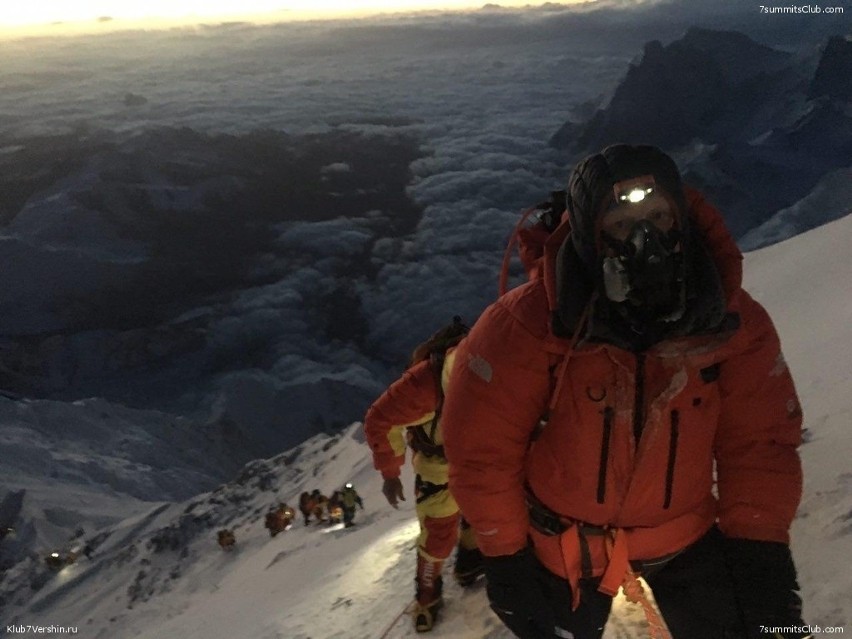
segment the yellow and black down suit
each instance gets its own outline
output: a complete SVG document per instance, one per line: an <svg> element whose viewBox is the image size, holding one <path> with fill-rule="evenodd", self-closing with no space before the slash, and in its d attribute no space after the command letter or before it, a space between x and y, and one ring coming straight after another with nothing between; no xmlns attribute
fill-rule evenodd
<svg viewBox="0 0 852 639"><path fill-rule="evenodd" d="M415 486L416 510L420 524L420 535L418 541L418 555L439 575L442 562L448 558L458 541L463 549L476 549L476 542L471 530L463 523L460 541L459 536L460 514L458 504L448 489L448 463L443 452L443 439L440 422L436 417L454 360L454 349L449 349L438 371L429 358L413 365L379 397L369 410L365 419L365 434L372 451L375 468L387 479L398 478L405 459L406 443L413 449L412 465L416 475ZM423 560L418 564L423 569Z"/></svg>

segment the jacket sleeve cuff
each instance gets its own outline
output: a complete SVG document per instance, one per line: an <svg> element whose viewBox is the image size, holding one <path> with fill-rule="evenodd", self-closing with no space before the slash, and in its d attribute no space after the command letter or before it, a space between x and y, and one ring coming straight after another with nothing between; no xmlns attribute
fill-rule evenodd
<svg viewBox="0 0 852 639"><path fill-rule="evenodd" d="M405 460L404 456L394 458L394 465L387 465L379 470L384 480L385 479L392 479L400 477L401 472L401 468Z"/></svg>

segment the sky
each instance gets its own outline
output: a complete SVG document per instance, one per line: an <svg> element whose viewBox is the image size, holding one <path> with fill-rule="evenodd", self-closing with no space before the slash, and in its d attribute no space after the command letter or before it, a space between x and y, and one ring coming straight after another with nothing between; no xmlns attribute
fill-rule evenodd
<svg viewBox="0 0 852 639"><path fill-rule="evenodd" d="M47 26L54 34L69 30L106 29L124 25L127 21L155 23L191 23L213 19L246 19L274 21L292 19L354 17L378 13L429 10L460 10L477 8L486 3L481 0L176 0L42 0L34 3L0 2L0 33L43 32ZM507 7L534 5L542 3L528 0L500 0L499 5Z"/></svg>

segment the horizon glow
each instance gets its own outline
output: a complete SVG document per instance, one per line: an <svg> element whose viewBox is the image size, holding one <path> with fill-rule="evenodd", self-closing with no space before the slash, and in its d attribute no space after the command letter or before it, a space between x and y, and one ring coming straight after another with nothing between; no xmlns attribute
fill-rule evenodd
<svg viewBox="0 0 852 639"><path fill-rule="evenodd" d="M408 12L428 10L462 10L479 8L489 0L75 0L40 0L32 3L0 3L0 32L42 30L48 29L58 33L63 27L108 29L128 26L121 22L150 23L190 24L212 19L250 19L275 21L320 18L356 17L380 13ZM519 7L534 4L526 0L502 0L496 4L506 7ZM571 4L579 0L566 0Z"/></svg>

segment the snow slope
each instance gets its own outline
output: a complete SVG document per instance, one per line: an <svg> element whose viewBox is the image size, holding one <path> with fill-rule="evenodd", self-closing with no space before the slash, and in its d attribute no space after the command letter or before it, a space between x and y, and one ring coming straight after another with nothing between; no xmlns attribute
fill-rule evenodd
<svg viewBox="0 0 852 639"><path fill-rule="evenodd" d="M814 623L825 625L842 625L852 620L852 576L843 557L852 557L852 434L849 427L852 416L852 287L852 265L847 256L852 241L852 214L841 219L778 244L747 254L745 269L745 286L771 313L781 337L786 359L793 373L804 411L807 443L801 448L804 470L804 496L792 532L792 549L798 564L808 618Z"/></svg>
<svg viewBox="0 0 852 639"><path fill-rule="evenodd" d="M149 511L103 529L91 560L83 559L54 575L32 558L8 570L0 585L4 623L72 625L80 629L81 636L103 639L178 637L185 639L377 639L411 600L417 527L411 499L397 512L386 505L358 423L335 436L318 436L279 456L250 463L234 481L185 502L151 504ZM848 461L852 452L852 434L847 427L852 409L852 302L848 293L852 267L845 254L852 240L852 215L746 256L746 288L769 309L779 330L800 393L806 417L807 441L801 450L806 475L804 500L793 528L793 551L798 563L807 619L813 624L841 626L852 617L852 577L841 558L852 556L852 475ZM267 506L282 500L294 504L300 491L319 488L328 493L350 479L363 496L366 509L358 512L355 529L297 524L273 539L262 527ZM482 587L463 593L447 579L445 619L431 636L458 639L509 639L509 635L489 610ZM630 605L618 600L605 639L644 638L643 616ZM234 552L222 552L215 543L215 529L234 526L238 542ZM415 636L405 618L387 636ZM412 477L402 478L410 497Z"/></svg>

